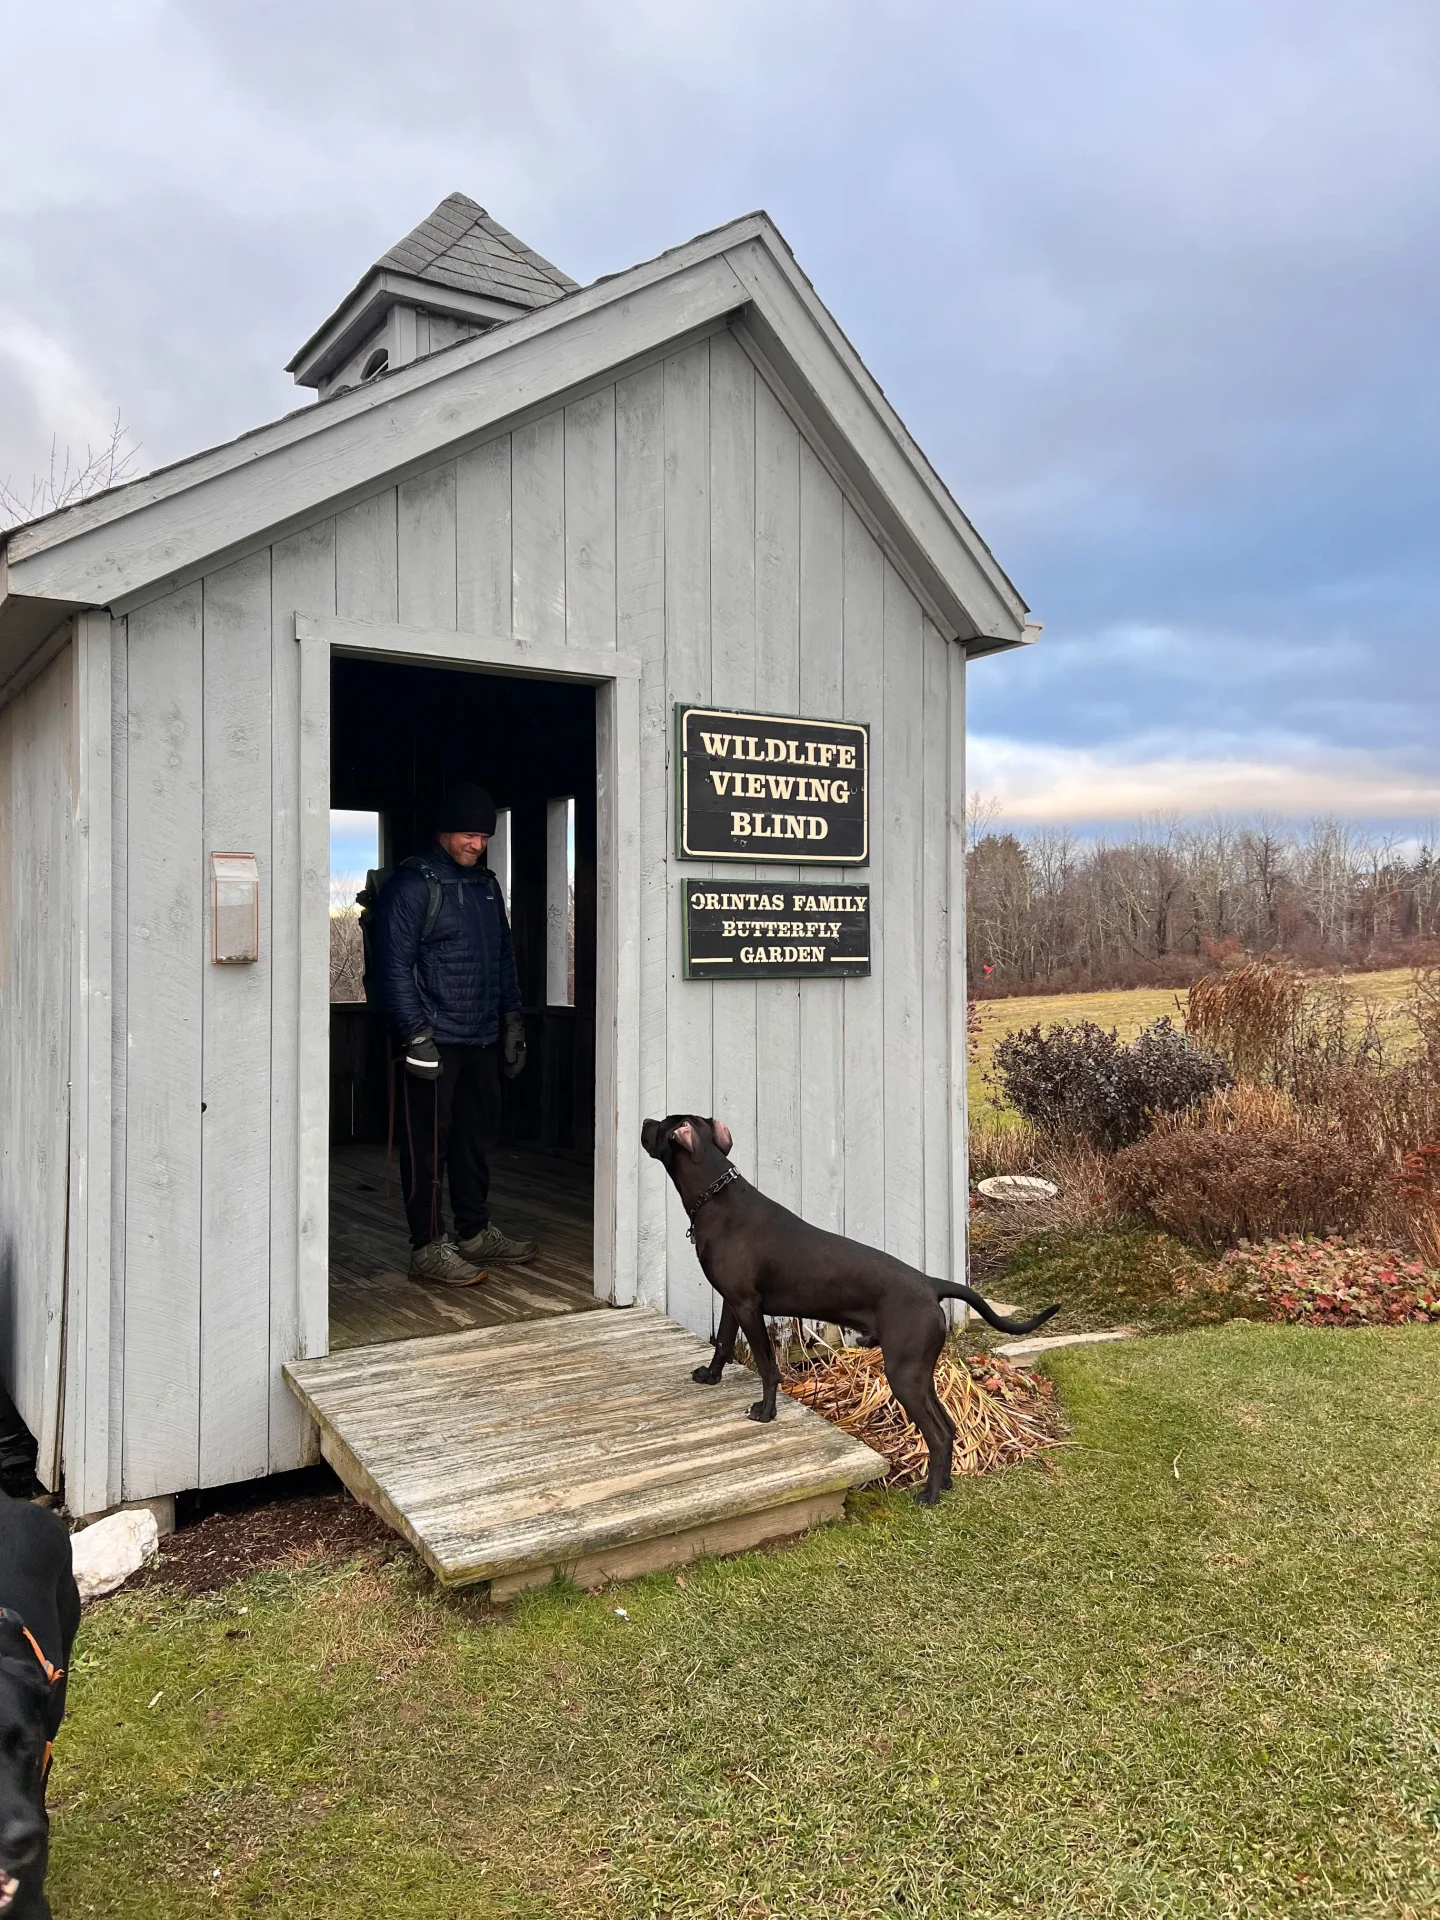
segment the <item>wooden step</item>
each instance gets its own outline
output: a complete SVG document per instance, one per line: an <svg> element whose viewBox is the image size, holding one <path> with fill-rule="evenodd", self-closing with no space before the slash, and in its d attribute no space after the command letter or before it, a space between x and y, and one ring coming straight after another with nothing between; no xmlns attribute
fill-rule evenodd
<svg viewBox="0 0 1440 1920"><path fill-rule="evenodd" d="M885 1474L884 1459L782 1394L775 1422L763 1426L745 1417L759 1387L754 1375L737 1366L715 1387L699 1386L689 1375L709 1357L710 1346L652 1308L597 1311L363 1347L285 1366L285 1378L319 1426L323 1453L347 1487L409 1542L444 1585L486 1582L497 1601L564 1572L590 1585L799 1532L840 1512L846 1490Z"/></svg>

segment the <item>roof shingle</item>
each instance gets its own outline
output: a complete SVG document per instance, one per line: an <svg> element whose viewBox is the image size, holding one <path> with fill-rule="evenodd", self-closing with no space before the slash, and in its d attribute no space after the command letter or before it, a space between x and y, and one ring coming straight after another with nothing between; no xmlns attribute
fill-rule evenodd
<svg viewBox="0 0 1440 1920"><path fill-rule="evenodd" d="M577 283L501 226L482 207L462 193L452 193L422 222L375 263L379 270L392 269L463 292L497 299L530 309L539 308L576 289Z"/></svg>

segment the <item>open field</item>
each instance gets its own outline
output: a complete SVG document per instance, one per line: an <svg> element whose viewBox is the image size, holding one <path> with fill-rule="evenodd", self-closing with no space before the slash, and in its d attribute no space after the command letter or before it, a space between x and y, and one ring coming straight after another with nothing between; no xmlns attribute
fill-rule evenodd
<svg viewBox="0 0 1440 1920"><path fill-rule="evenodd" d="M970 1065L969 1088L972 1107L988 1102L992 1091L984 1077L992 1062L995 1045L1007 1033L1039 1024L1045 1026L1091 1020L1107 1030L1115 1028L1123 1039L1131 1039L1148 1023L1167 1015L1183 1027L1185 997L1174 989L1143 988L1119 991L1019 997L978 1002L980 1025L978 1056ZM1360 1000L1371 1002L1391 1017L1404 1020L1404 1002L1414 979L1411 969L1398 969L1345 976Z"/></svg>
<svg viewBox="0 0 1440 1920"><path fill-rule="evenodd" d="M613 1920L871 1920L871 1916L1161 1916L1419 1916L1440 1904L1440 1674L1433 1657L1433 1597L1440 1566L1440 1330L1339 1334L1238 1325L1058 1355L1052 1363L1078 1442L1054 1464L965 1483L932 1514L897 1496L862 1496L853 1520L783 1553L703 1566L592 1596L553 1591L500 1616L430 1589L405 1556L264 1574L200 1600L143 1591L103 1603L86 1617L52 1791L56 1914L142 1920L261 1915Z"/></svg>

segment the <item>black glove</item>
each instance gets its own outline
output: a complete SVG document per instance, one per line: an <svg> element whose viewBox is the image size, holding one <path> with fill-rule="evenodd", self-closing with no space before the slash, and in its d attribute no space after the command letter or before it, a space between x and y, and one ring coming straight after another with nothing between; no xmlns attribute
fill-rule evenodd
<svg viewBox="0 0 1440 1920"><path fill-rule="evenodd" d="M412 1076L423 1081L437 1081L441 1074L442 1065L439 1053L431 1031L427 1029L411 1037L406 1043L404 1049L405 1071Z"/></svg>
<svg viewBox="0 0 1440 1920"><path fill-rule="evenodd" d="M523 1014L515 1012L505 1015L503 1039L503 1071L506 1079L513 1079L519 1075L525 1066L527 1049Z"/></svg>

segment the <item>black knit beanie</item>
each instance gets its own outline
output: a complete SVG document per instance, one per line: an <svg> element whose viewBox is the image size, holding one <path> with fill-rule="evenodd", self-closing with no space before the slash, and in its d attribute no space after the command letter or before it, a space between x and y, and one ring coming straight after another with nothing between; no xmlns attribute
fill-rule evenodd
<svg viewBox="0 0 1440 1920"><path fill-rule="evenodd" d="M458 781L451 786L437 809L434 830L440 832L494 834L497 822L496 806L490 794L475 782Z"/></svg>

